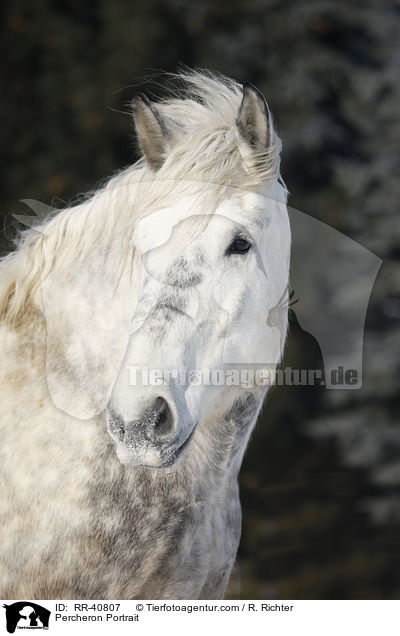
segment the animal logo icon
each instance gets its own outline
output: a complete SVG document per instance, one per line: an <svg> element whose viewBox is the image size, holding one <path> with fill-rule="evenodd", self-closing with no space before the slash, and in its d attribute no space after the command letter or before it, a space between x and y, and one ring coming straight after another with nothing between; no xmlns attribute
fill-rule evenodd
<svg viewBox="0 0 400 636"><path fill-rule="evenodd" d="M13 634L17 628L24 629L48 629L50 616L51 612L47 609L37 604L30 601L19 601L8 605L4 603L3 607L6 611L6 626L7 632Z"/></svg>

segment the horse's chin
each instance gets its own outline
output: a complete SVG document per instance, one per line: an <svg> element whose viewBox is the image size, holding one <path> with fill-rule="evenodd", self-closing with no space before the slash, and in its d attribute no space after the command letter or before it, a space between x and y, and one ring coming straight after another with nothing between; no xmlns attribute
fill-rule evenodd
<svg viewBox="0 0 400 636"><path fill-rule="evenodd" d="M139 451L124 444L116 442L116 453L119 460L123 465L128 466L143 467L159 469L171 468L180 464L186 455L191 441L194 434L194 429L180 446L169 447L165 450L150 446Z"/></svg>
<svg viewBox="0 0 400 636"><path fill-rule="evenodd" d="M162 458L158 452L153 449L149 449L143 453L138 454L136 451L120 443L117 443L116 448L116 453L119 460L124 466L145 466L155 468L159 468L162 464Z"/></svg>

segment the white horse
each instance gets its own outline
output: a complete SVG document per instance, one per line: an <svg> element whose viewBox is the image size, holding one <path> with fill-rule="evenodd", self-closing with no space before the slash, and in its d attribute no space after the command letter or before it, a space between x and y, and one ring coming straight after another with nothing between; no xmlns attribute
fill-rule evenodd
<svg viewBox="0 0 400 636"><path fill-rule="evenodd" d="M0 595L4 598L216 598L223 597L239 543L241 520L237 478L244 451L267 389L264 382L242 385L233 371L268 363L273 369L281 357L287 318L284 310L272 327L266 323L270 310L277 305L288 284L290 238L285 189L279 175L280 143L264 98L256 88L206 73L188 72L180 76L187 92L153 105L140 94L133 102L134 122L143 157L79 205L60 211L23 233L16 251L0 262L1 359L0 364L0 478L1 482ZM197 371L206 369L214 374L207 379Z"/></svg>

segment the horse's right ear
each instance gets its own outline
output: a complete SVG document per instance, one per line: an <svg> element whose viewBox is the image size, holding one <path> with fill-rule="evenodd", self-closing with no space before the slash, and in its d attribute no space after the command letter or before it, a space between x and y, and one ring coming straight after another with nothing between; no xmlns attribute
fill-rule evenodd
<svg viewBox="0 0 400 636"><path fill-rule="evenodd" d="M243 98L240 106L236 123L241 137L250 149L257 153L263 153L269 148L273 140L274 133L271 114L263 94L254 86L248 82L243 83Z"/></svg>
<svg viewBox="0 0 400 636"><path fill-rule="evenodd" d="M140 148L148 164L153 170L157 170L161 167L165 160L167 155L169 134L162 118L156 107L142 94L138 94L133 100L132 105L134 121Z"/></svg>

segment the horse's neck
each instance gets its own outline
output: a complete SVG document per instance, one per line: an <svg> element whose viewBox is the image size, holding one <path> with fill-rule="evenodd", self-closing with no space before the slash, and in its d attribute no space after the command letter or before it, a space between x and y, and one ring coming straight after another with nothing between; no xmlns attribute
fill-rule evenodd
<svg viewBox="0 0 400 636"><path fill-rule="evenodd" d="M51 398L56 406L66 413L80 419L87 420L102 413L107 403L109 389L120 367L129 337L129 324L132 312L131 301L132 295L127 292L130 283L127 268L118 271L118 256L111 254L104 258L96 253L64 269L58 263L42 281L36 295L36 301L40 307L45 325L45 370L47 383Z"/></svg>
<svg viewBox="0 0 400 636"><path fill-rule="evenodd" d="M240 535L241 517L237 476L243 452L257 408L250 407L250 398L247 404L235 405L233 412L212 425L212 430L201 423L181 464L169 470L124 466L119 463L111 440L106 441L107 450L96 457L89 488L89 523L96 531L95 548L99 550L102 566L99 573L105 572L107 577L115 570L115 581L120 581L121 573L126 577L130 598L183 598L189 597L214 598L223 595L228 574L235 556ZM118 597L121 593L117 588L108 591L108 597ZM104 441L108 434L103 430ZM92 596L96 597L95 587Z"/></svg>
<svg viewBox="0 0 400 636"><path fill-rule="evenodd" d="M35 377L42 375L45 362L45 323L42 315L38 307L29 301L25 307L24 314L11 323L6 320L0 322L0 348L1 352L0 373L0 379L2 387L7 386L8 381L13 384L13 391L17 390L17 385L23 388L24 383L31 382ZM18 382L12 383L12 378L16 379L18 375Z"/></svg>

